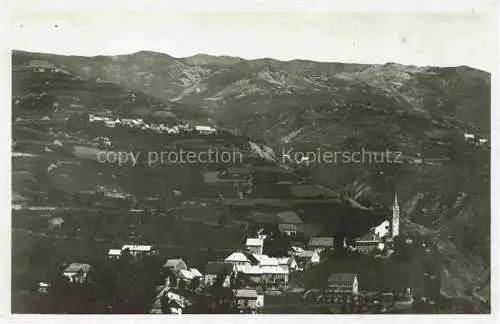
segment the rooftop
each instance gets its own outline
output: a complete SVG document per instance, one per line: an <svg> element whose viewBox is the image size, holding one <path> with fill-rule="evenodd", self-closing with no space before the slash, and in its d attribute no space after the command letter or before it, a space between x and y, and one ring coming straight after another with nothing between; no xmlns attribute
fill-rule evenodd
<svg viewBox="0 0 500 324"><path fill-rule="evenodd" d="M292 224L286 223L288 224L279 224L279 229L282 231L297 231L298 229L297 225L296 224Z"/></svg>
<svg viewBox="0 0 500 324"><path fill-rule="evenodd" d="M186 279L191 280L195 278L195 276L191 271L182 269L179 271L179 275L184 279Z"/></svg>
<svg viewBox="0 0 500 324"><path fill-rule="evenodd" d="M277 258L270 257L266 255L259 255L255 254L253 255L258 262L260 266L278 266L279 264L279 259Z"/></svg>
<svg viewBox="0 0 500 324"><path fill-rule="evenodd" d="M297 256L300 258L309 258L313 257L313 256L315 252L313 251L307 250L302 252Z"/></svg>
<svg viewBox="0 0 500 324"><path fill-rule="evenodd" d="M291 211L284 211L277 214L277 216L286 224L299 224L303 223L301 219L295 212Z"/></svg>
<svg viewBox="0 0 500 324"><path fill-rule="evenodd" d="M85 272L89 272L91 269L91 265L83 263L72 263L63 271L66 272L76 272L80 271Z"/></svg>
<svg viewBox="0 0 500 324"><path fill-rule="evenodd" d="M258 238L248 238L246 241L246 246L263 246L263 240Z"/></svg>
<svg viewBox="0 0 500 324"><path fill-rule="evenodd" d="M257 265L238 265L240 266L236 266L237 271L241 272L245 274L258 275L262 274L262 269Z"/></svg>
<svg viewBox="0 0 500 324"><path fill-rule="evenodd" d="M108 255L115 256L120 256L122 252L120 249L109 249Z"/></svg>
<svg viewBox="0 0 500 324"><path fill-rule="evenodd" d="M139 252L147 252L152 250L153 246L149 245L123 245L121 249L123 250L127 249L132 252L132 251Z"/></svg>
<svg viewBox="0 0 500 324"><path fill-rule="evenodd" d="M225 259L225 261L230 262L248 262L252 264L258 264L259 262L258 258L250 253L241 251L236 251L238 252L234 252L229 256Z"/></svg>
<svg viewBox="0 0 500 324"><path fill-rule="evenodd" d="M294 262L294 258L292 257L281 257L283 258L278 258L278 261L280 265L290 265Z"/></svg>
<svg viewBox="0 0 500 324"><path fill-rule="evenodd" d="M195 268L191 268L190 270L192 274L196 277L201 277L203 276L199 270Z"/></svg>
<svg viewBox="0 0 500 324"><path fill-rule="evenodd" d="M357 274L349 273L332 273L328 279L329 284L352 284L352 283L357 276Z"/></svg>
<svg viewBox="0 0 500 324"><path fill-rule="evenodd" d="M236 298L257 298L258 296L257 291L254 289L239 289L234 292Z"/></svg>
<svg viewBox="0 0 500 324"><path fill-rule="evenodd" d="M180 259L167 259L166 264L165 262L164 267L174 267L178 265L178 264L182 262L183 264L184 262L183 260L179 258Z"/></svg>
<svg viewBox="0 0 500 324"><path fill-rule="evenodd" d="M333 247L334 245L334 241L333 237L313 237L309 242L309 246L318 247Z"/></svg>

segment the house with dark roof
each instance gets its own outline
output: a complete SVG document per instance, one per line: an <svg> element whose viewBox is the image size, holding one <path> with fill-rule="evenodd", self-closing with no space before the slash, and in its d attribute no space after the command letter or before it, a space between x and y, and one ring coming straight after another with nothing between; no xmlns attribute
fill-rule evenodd
<svg viewBox="0 0 500 324"><path fill-rule="evenodd" d="M82 263L72 263L63 271L63 275L68 278L70 282L72 282L83 283L87 281L89 273L91 272L92 268L92 266L88 264Z"/></svg>
<svg viewBox="0 0 500 324"><path fill-rule="evenodd" d="M299 253L295 256L296 261L298 265L298 269L302 269L302 270L313 264L316 264L320 262L320 258L319 253L315 251L306 250Z"/></svg>
<svg viewBox="0 0 500 324"><path fill-rule="evenodd" d="M182 259L178 258L180 259L167 259L165 265L164 263L163 267L170 270L174 272L177 272L181 270L186 270L189 268L188 267L185 262Z"/></svg>
<svg viewBox="0 0 500 324"><path fill-rule="evenodd" d="M256 289L237 289L232 293L234 294L233 301L233 306L241 313L255 313L260 308L264 307L264 294L259 295Z"/></svg>
<svg viewBox="0 0 500 324"><path fill-rule="evenodd" d="M360 253L364 254L368 254L378 250L378 251L382 251L385 247L385 243L379 240L357 240L355 241L354 242L354 250L358 251Z"/></svg>
<svg viewBox="0 0 500 324"><path fill-rule="evenodd" d="M328 292L336 294L358 294L358 278L357 274L349 273L332 273L328 279Z"/></svg>
<svg viewBox="0 0 500 324"><path fill-rule="evenodd" d="M312 237L308 245L310 250L313 250L319 253L325 250L334 248L334 238L332 237Z"/></svg>
<svg viewBox="0 0 500 324"><path fill-rule="evenodd" d="M280 232L287 234L288 236L292 236L296 234L299 229L299 227L295 224L280 224L278 225Z"/></svg>

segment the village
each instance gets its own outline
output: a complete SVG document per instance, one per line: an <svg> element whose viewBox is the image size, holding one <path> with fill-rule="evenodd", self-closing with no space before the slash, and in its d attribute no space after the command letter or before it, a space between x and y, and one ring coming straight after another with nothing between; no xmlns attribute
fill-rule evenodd
<svg viewBox="0 0 500 324"><path fill-rule="evenodd" d="M106 127L113 128L119 126L128 127L134 129L148 130L157 134L178 134L182 132L194 132L203 135L214 135L217 133L217 129L213 127L204 125L191 125L188 123L184 123L173 125L170 127L164 123L156 124L152 122L145 122L143 118L122 118L118 116L113 117L111 112L107 112L105 115L99 115L89 114L88 119L89 123L101 123Z"/></svg>
<svg viewBox="0 0 500 324"><path fill-rule="evenodd" d="M398 292L366 292L359 289L361 278L358 273L331 273L328 277L328 283L321 289L308 289L298 286L292 281L310 268L318 265L330 253L336 249L333 237L311 237L307 245L292 240L301 228L301 223L293 212L289 211L286 218L279 225L279 231L291 239L288 249L282 256L270 256L265 253L264 245L270 238L263 226L257 226L254 235L246 239L244 246L237 247L223 259L208 260L204 268L191 267L183 259L183 254L163 256L160 249L153 244L147 245L133 242L107 250L107 259L121 268L127 263L148 264L149 257L161 261L160 272L154 275L162 282L156 284L154 298L149 309L150 314L176 314L208 312L221 313L267 313L280 306L280 295L293 294L298 297L297 303L307 304L310 309L317 308L335 313L360 313L385 312L394 307L400 311L411 310L414 302L412 287ZM344 240L343 248L353 253L358 253L374 258L390 258L394 251L394 240L399 236L399 203L395 195L391 221L385 220L378 226L372 228L368 234L351 242ZM95 266L82 260L65 266L61 273L69 285L78 286L92 285ZM52 282L40 282L38 288L39 294L47 294L51 292Z"/></svg>

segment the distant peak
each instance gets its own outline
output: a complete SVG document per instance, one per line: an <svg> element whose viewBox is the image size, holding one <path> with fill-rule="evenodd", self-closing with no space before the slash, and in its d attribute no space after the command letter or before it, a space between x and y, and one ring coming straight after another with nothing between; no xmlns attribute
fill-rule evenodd
<svg viewBox="0 0 500 324"><path fill-rule="evenodd" d="M239 63L242 59L238 57L228 56L215 56L207 54L200 53L189 57L184 58L184 60L187 64L196 65L231 65Z"/></svg>
<svg viewBox="0 0 500 324"><path fill-rule="evenodd" d="M132 55L139 56L159 56L172 57L167 54L153 51L140 51L132 54Z"/></svg>

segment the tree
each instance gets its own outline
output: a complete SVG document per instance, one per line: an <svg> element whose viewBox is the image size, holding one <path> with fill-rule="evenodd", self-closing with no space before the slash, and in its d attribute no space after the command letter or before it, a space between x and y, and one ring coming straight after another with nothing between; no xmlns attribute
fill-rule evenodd
<svg viewBox="0 0 500 324"><path fill-rule="evenodd" d="M268 237L264 241L264 245L263 247L264 253L270 256L275 257L280 257L287 256L290 248L290 238L285 234L280 231L277 225L270 228L266 232Z"/></svg>

